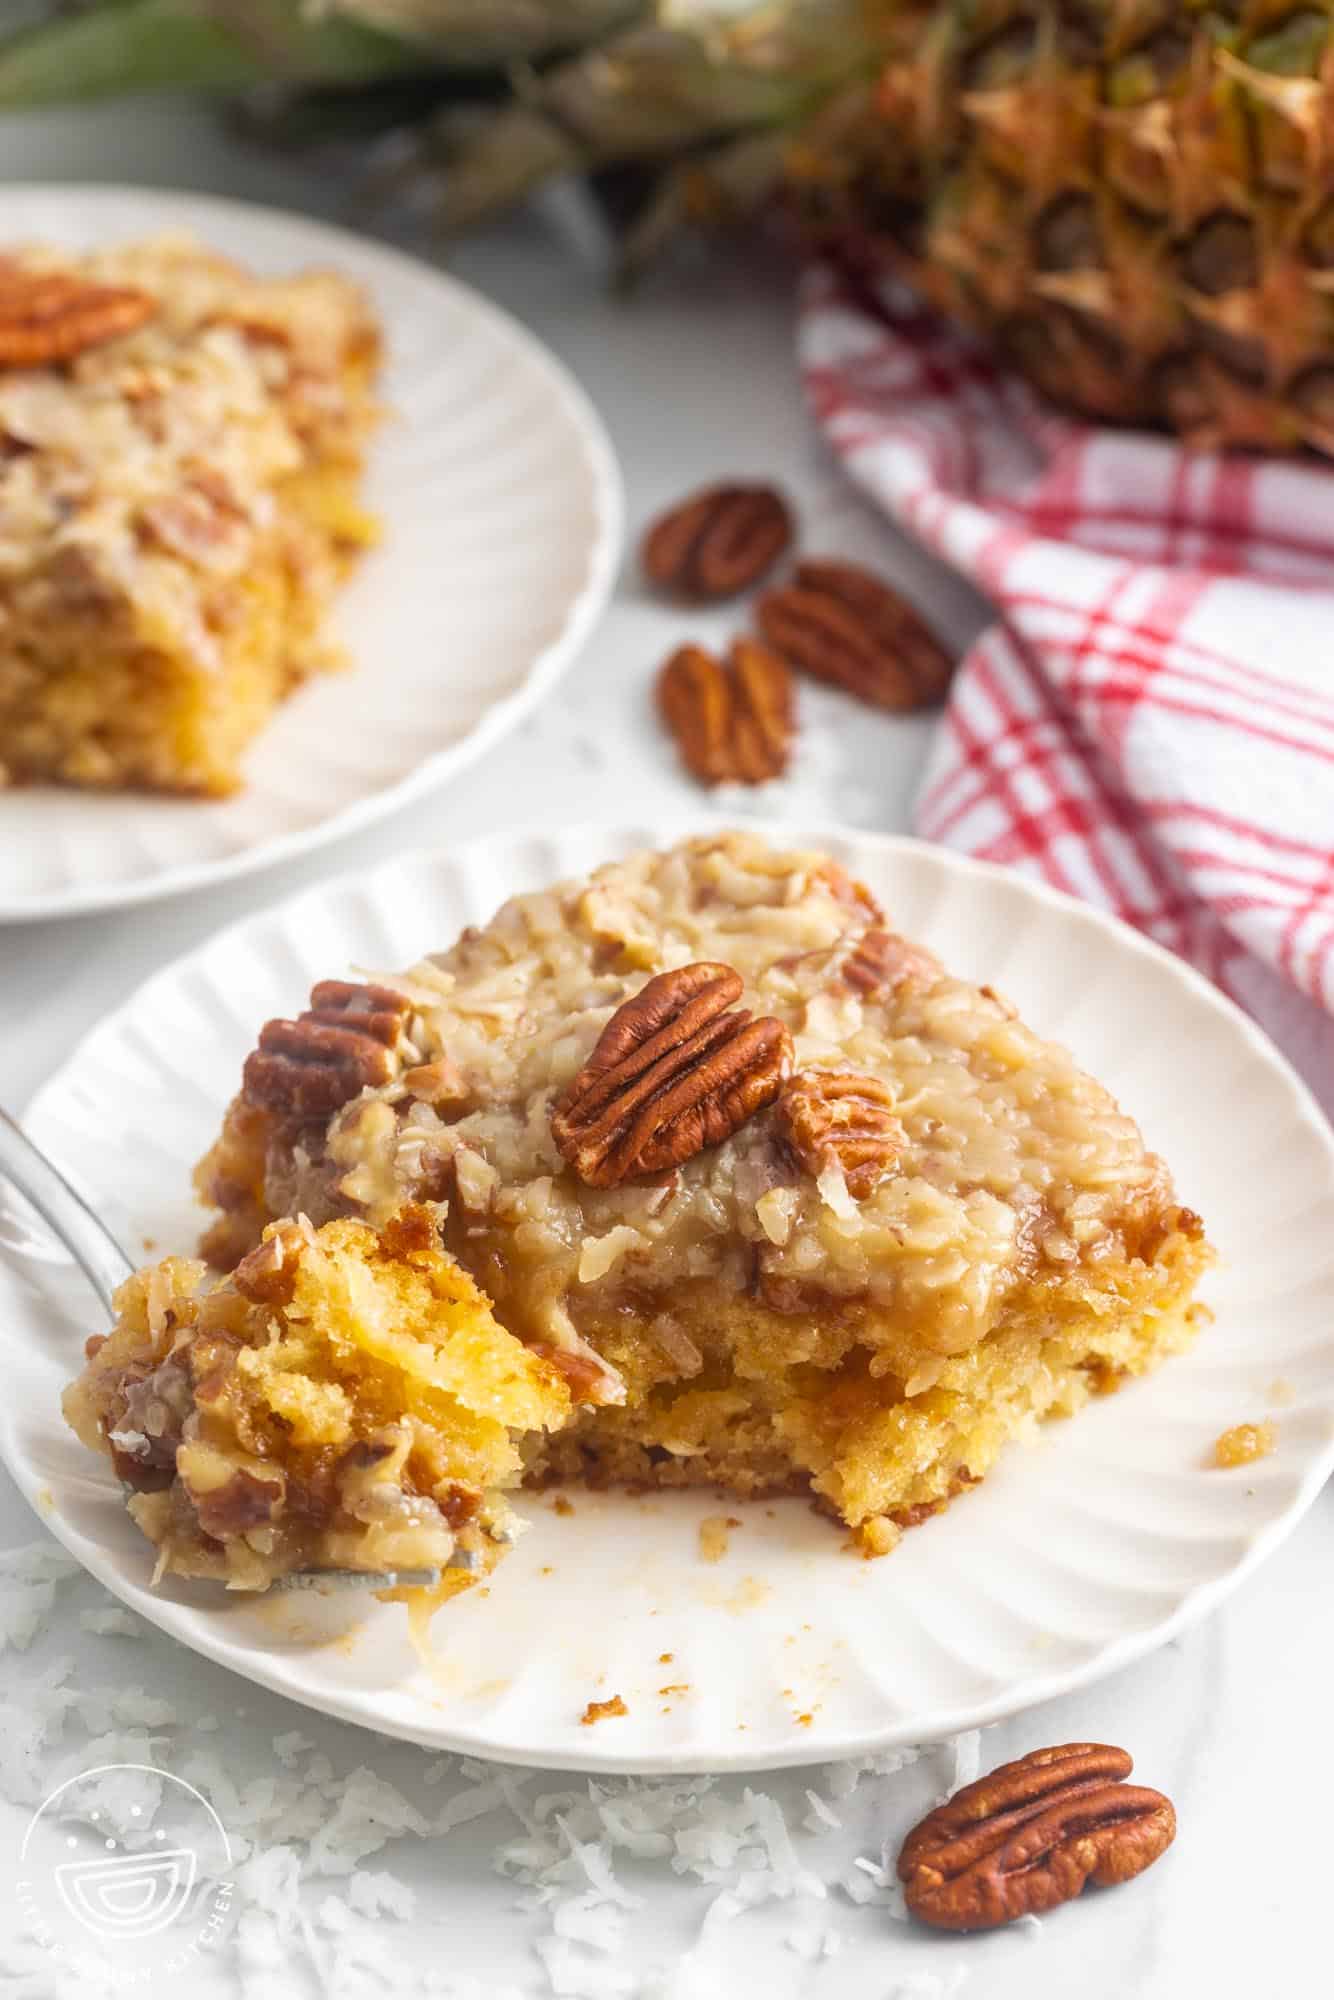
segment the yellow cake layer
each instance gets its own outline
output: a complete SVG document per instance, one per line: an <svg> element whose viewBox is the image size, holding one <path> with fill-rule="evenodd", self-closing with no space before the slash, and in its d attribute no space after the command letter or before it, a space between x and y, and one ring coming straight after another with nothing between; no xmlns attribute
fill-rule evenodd
<svg viewBox="0 0 1334 2000"><path fill-rule="evenodd" d="M638 1488L708 1487L749 1498L772 1493L807 1494L854 1528L884 1517L897 1528L913 1525L986 1476L1007 1443L1032 1437L1040 1420L1074 1415L1093 1395L1106 1394L1190 1345L1205 1313L1188 1299L1194 1267L1185 1259L1178 1286L1165 1288L1161 1302L1140 1314L1092 1315L1001 1328L965 1356L947 1362L932 1387L908 1397L900 1380L870 1373L867 1350L854 1348L837 1367L785 1362L776 1353L768 1367L757 1366L754 1348L740 1373L736 1351L709 1337L707 1317L686 1315L693 1337L713 1350L697 1378L687 1384L643 1381L631 1387L626 1406L579 1411L568 1428L524 1443L526 1483L568 1482ZM624 1329L606 1344L633 1372L630 1350L652 1345L648 1329Z"/></svg>

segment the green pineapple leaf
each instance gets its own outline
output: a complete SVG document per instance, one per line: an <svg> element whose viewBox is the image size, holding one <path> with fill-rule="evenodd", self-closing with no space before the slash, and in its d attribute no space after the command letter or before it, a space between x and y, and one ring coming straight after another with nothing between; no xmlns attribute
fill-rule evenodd
<svg viewBox="0 0 1334 2000"><path fill-rule="evenodd" d="M24 28L0 36L0 105L18 106L165 88L226 91L264 83L349 86L372 85L389 76L430 73L431 69L494 70L580 49L647 12L651 0L325 0L318 7L305 0L81 0L23 6Z"/></svg>
<svg viewBox="0 0 1334 2000"><path fill-rule="evenodd" d="M0 106L17 107L161 88L227 90L269 81L312 83L366 83L422 66L421 50L403 39L341 15L310 16L300 0L247 0L244 6L213 6L206 0L102 0L102 5L59 16L0 42Z"/></svg>

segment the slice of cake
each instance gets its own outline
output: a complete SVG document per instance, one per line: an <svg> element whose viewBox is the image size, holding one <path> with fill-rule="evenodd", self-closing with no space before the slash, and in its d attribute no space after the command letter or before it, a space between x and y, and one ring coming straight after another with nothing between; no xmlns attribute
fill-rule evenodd
<svg viewBox="0 0 1334 2000"><path fill-rule="evenodd" d="M731 834L630 857L581 882L518 898L443 954L377 986L323 984L300 1019L267 1024L198 1185L219 1212L205 1252L225 1265L246 1253L274 1214L356 1215L383 1229L406 1200L430 1206L450 1251L488 1292L505 1327L564 1374L578 1407L568 1426L524 1439L528 1477L810 1493L879 1548L988 1472L1006 1441L1145 1370L1192 1338L1192 1291L1210 1256L1200 1226L1132 1121L1063 1048L1041 1040L995 992L949 976L926 949L899 936L868 891L822 854L777 852L753 835Z"/></svg>
<svg viewBox="0 0 1334 2000"><path fill-rule="evenodd" d="M333 591L375 530L357 495L366 438L378 414L371 393L380 345L374 317L358 289L333 271L260 279L187 238L175 236L77 256L35 247L0 256L0 781L48 780L90 786L222 795L238 786L242 753L281 699L311 673L336 659L320 629Z"/></svg>
<svg viewBox="0 0 1334 2000"><path fill-rule="evenodd" d="M227 1280L208 1289L203 1265L174 1257L131 1277L116 1296L120 1318L111 1333L88 1341L86 1367L64 1396L65 1416L85 1444L107 1453L130 1492L129 1511L159 1552L155 1580L165 1572L224 1579L233 1588L258 1589L296 1570L393 1571L451 1565L445 1586L459 1587L490 1567L515 1526L503 1491L519 1480L518 1435L566 1420L571 1398L561 1375L499 1327L477 1286L439 1250L430 1215L409 1206L380 1233L359 1222L340 1219L316 1231L305 1219L274 1223Z"/></svg>

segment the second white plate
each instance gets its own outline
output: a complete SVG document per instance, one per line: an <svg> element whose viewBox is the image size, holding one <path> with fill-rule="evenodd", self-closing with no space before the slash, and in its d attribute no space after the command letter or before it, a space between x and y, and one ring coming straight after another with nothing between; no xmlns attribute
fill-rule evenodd
<svg viewBox="0 0 1334 2000"><path fill-rule="evenodd" d="M799 1502L722 1506L712 1497L573 1495L573 1514L555 1515L549 1497L520 1498L532 1527L486 1587L466 1594L435 1619L433 1672L413 1654L403 1610L366 1601L229 1600L210 1587L148 1589L150 1560L110 1477L61 1424L58 1397L98 1316L84 1285L15 1201L0 1191L0 1319L6 1364L0 1455L59 1538L127 1604L189 1646L316 1709L426 1744L531 1764L613 1770L721 1769L822 1761L954 1733L1086 1683L1140 1656L1217 1602L1295 1522L1334 1465L1334 1141L1304 1089L1247 1020L1183 965L1107 917L985 866L906 840L775 827L773 838L829 846L952 966L1007 992L1039 1030L1058 1037L1115 1090L1174 1168L1182 1198L1202 1211L1223 1258L1207 1289L1217 1317L1191 1353L1009 1454L981 1488L909 1534L891 1558L869 1564L842 1550L840 1534ZM396 968L490 914L498 901L682 830L634 827L553 837L508 837L334 881L232 929L155 978L85 1041L32 1105L29 1128L84 1184L133 1253L191 1247L200 1223L189 1197L189 1167L210 1141L259 1022L300 1006L311 981L350 966ZM1268 1414L1278 1426L1276 1453L1239 1472L1209 1469L1210 1444L1223 1428ZM722 1511L741 1520L720 1563L700 1562L698 1523ZM581 1726L584 1704L619 1694L627 1715Z"/></svg>
<svg viewBox="0 0 1334 2000"><path fill-rule="evenodd" d="M520 721L572 660L607 600L619 555L622 511L619 475L603 426L574 380L519 324L456 281L399 252L306 218L214 198L131 189L47 186L4 189L4 240L40 239L74 249L182 229L265 274L282 275L310 265L333 266L366 288L383 323L387 349L382 391L389 415L370 452L366 493L384 534L338 601L331 623L351 658L348 671L315 679L283 706L250 751L244 791L219 803L40 787L0 788L0 921L50 917L127 904L202 885L286 858L370 822L456 771Z"/></svg>

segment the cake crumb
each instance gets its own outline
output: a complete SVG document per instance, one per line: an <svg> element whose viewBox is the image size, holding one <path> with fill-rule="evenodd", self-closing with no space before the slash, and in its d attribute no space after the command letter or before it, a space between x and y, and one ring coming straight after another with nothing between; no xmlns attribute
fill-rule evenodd
<svg viewBox="0 0 1334 2000"><path fill-rule="evenodd" d="M864 1559L869 1560L885 1556L895 1548L901 1539L902 1532L887 1516L873 1516L860 1524L855 1532L854 1541Z"/></svg>
<svg viewBox="0 0 1334 2000"><path fill-rule="evenodd" d="M573 1516L576 1508L565 1494L557 1494L552 1503L552 1511L559 1516Z"/></svg>
<svg viewBox="0 0 1334 2000"><path fill-rule="evenodd" d="M1213 1464L1221 1468L1231 1468L1252 1463L1272 1453L1276 1443L1276 1429L1272 1423L1262 1421L1257 1423L1245 1422L1232 1427L1216 1437L1213 1448Z"/></svg>
<svg viewBox="0 0 1334 2000"><path fill-rule="evenodd" d="M659 1696L664 1697L682 1695L690 1692L690 1683L666 1684L658 1690Z"/></svg>
<svg viewBox="0 0 1334 2000"><path fill-rule="evenodd" d="M699 1523L699 1551L701 1560L708 1563L717 1563L727 1554L730 1530L742 1524L735 1516L708 1516Z"/></svg>
<svg viewBox="0 0 1334 2000"><path fill-rule="evenodd" d="M581 1726L590 1726L604 1719L628 1715L629 1711L626 1704L620 1695L615 1695L606 1700L589 1702L580 1718Z"/></svg>
<svg viewBox="0 0 1334 2000"><path fill-rule="evenodd" d="M674 1654L670 1652L663 1652L658 1657L658 1664L671 1664L674 1660Z"/></svg>

